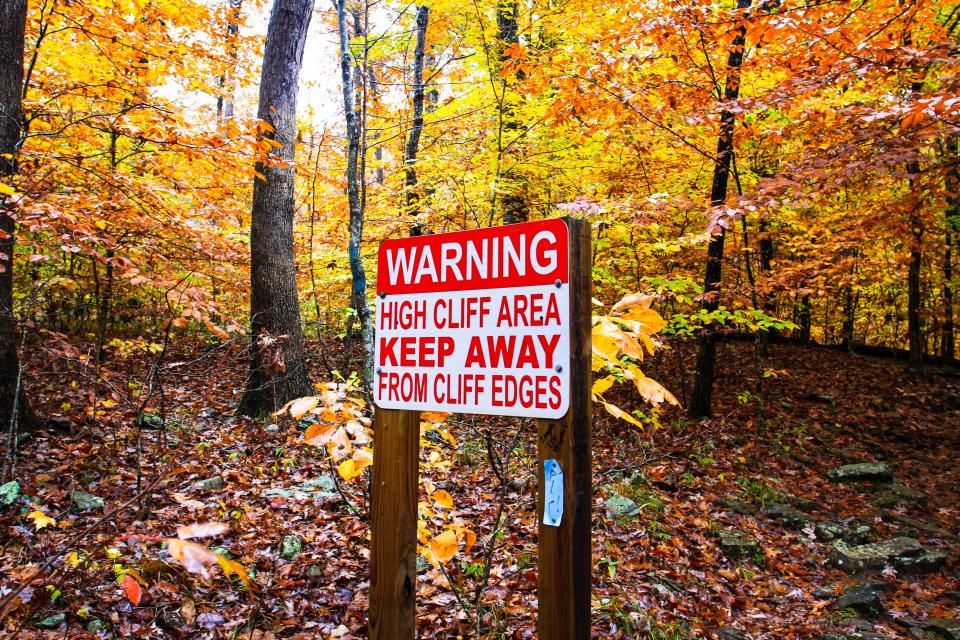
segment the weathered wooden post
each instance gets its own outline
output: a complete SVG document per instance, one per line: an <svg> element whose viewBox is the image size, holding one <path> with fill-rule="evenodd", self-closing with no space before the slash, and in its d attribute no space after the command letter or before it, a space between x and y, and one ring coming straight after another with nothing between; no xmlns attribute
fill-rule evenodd
<svg viewBox="0 0 960 640"><path fill-rule="evenodd" d="M417 634L415 616L419 431L419 412L425 410L538 418L539 476L539 609L538 632L541 640L588 640L590 636L591 534L591 237L589 222L565 218L472 231L387 241L380 246L376 322L374 398L375 404L369 635L372 640L413 640Z"/></svg>
<svg viewBox="0 0 960 640"><path fill-rule="evenodd" d="M371 510L372 543L371 548L370 613L369 617L370 639L415 639L415 602L416 588L418 464L419 458L419 411L378 409L374 421L374 459L372 483Z"/></svg>
<svg viewBox="0 0 960 640"><path fill-rule="evenodd" d="M557 420L543 419L538 421L539 482L538 601L538 637L542 640L589 640L591 636L590 612L592 559L591 525L592 515L592 447L591 443L592 411L591 331L592 299L591 236L589 222L566 217L569 236L570 293L569 300L570 336L570 403L566 415ZM545 467L549 460L557 460L563 473L563 516L558 527L544 523L546 490Z"/></svg>

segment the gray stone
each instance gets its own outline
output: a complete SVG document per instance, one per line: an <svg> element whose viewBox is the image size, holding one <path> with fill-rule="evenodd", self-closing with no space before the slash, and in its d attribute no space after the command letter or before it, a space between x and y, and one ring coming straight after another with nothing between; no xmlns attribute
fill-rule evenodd
<svg viewBox="0 0 960 640"><path fill-rule="evenodd" d="M877 463L860 463L844 465L833 469L827 472L827 478L832 481L846 483L877 482L890 482L893 477L892 468L887 462L879 462Z"/></svg>
<svg viewBox="0 0 960 640"><path fill-rule="evenodd" d="M785 499L788 504L802 510L820 512L827 512L826 508L822 504L800 497L786 494Z"/></svg>
<svg viewBox="0 0 960 640"><path fill-rule="evenodd" d="M315 479L306 481L299 485L287 488L283 487L276 487L265 490L261 495L268 498L278 498L293 499L298 501L312 499L336 497L337 495L335 481L332 476L324 475Z"/></svg>
<svg viewBox="0 0 960 640"><path fill-rule="evenodd" d="M792 507L778 504L773 504L764 511L768 517L781 521L787 528L800 530L813 520L807 515Z"/></svg>
<svg viewBox="0 0 960 640"><path fill-rule="evenodd" d="M42 629L55 629L61 626L66 620L66 614L63 612L56 612L37 619L36 626Z"/></svg>
<svg viewBox="0 0 960 640"><path fill-rule="evenodd" d="M835 542L831 553L832 560L840 567L849 572L872 570L881 570L888 565L892 565L894 559L915 556L923 552L923 546L914 538L898 537L887 541L860 545L852 545L842 540Z"/></svg>
<svg viewBox="0 0 960 640"><path fill-rule="evenodd" d="M880 494L877 497L874 501L877 505L883 508L891 508L899 506L914 506L927 504L928 498L926 494L896 480Z"/></svg>
<svg viewBox="0 0 960 640"><path fill-rule="evenodd" d="M853 522L847 525L849 528L843 533L842 538L848 545L862 545L870 542L874 532L872 527L863 523Z"/></svg>
<svg viewBox="0 0 960 640"><path fill-rule="evenodd" d="M833 522L820 522L815 525L814 529L815 537L820 541L827 542L839 539L846 533L846 529L840 524Z"/></svg>
<svg viewBox="0 0 960 640"><path fill-rule="evenodd" d="M224 480L218 475L195 482L193 485L194 490L207 492L214 491L224 488L225 484Z"/></svg>
<svg viewBox="0 0 960 640"><path fill-rule="evenodd" d="M747 636L740 630L733 627L724 627L719 629L717 633L718 640L747 640Z"/></svg>
<svg viewBox="0 0 960 640"><path fill-rule="evenodd" d="M954 619L928 619L922 623L922 627L925 633L925 637L933 639L960 640L960 620Z"/></svg>
<svg viewBox="0 0 960 640"><path fill-rule="evenodd" d="M718 499L713 501L713 505L730 510L742 515L751 515L756 514L759 510L759 506L739 500Z"/></svg>
<svg viewBox="0 0 960 640"><path fill-rule="evenodd" d="M865 632L849 632L851 633L831 634L826 634L817 637L817 640L889 640L889 637L880 634Z"/></svg>
<svg viewBox="0 0 960 640"><path fill-rule="evenodd" d="M21 494L21 488L19 484L15 479L0 486L0 506L9 506L19 498Z"/></svg>
<svg viewBox="0 0 960 640"><path fill-rule="evenodd" d="M947 554L942 551L934 549L924 548L921 553L916 556L898 559L894 566L902 573L908 575L921 575L931 573L940 569L946 562L947 558Z"/></svg>
<svg viewBox="0 0 960 640"><path fill-rule="evenodd" d="M733 530L735 531L721 531L719 534L719 545L725 555L733 559L740 559L752 556L760 550L758 542L748 535L742 532Z"/></svg>
<svg viewBox="0 0 960 640"><path fill-rule="evenodd" d="M105 507L105 503L103 499L95 495L81 491L75 491L72 496L72 504L75 509L80 512L95 511L102 511Z"/></svg>
<svg viewBox="0 0 960 640"><path fill-rule="evenodd" d="M813 596L818 599L823 600L830 598L834 598L837 594L839 588L838 585L832 585L828 586L823 586L819 587L812 592Z"/></svg>
<svg viewBox="0 0 960 640"><path fill-rule="evenodd" d="M310 490L316 492L328 493L332 495L336 495L336 484L334 478L329 475L324 475L314 479L303 482L300 486L305 490Z"/></svg>
<svg viewBox="0 0 960 640"><path fill-rule="evenodd" d="M641 510L637 503L626 497L615 494L606 499L605 504L607 511L611 518L632 517L640 514Z"/></svg>
<svg viewBox="0 0 960 640"><path fill-rule="evenodd" d="M946 561L946 554L939 551L925 548L915 538L899 537L881 542L857 545L852 545L842 540L834 542L830 557L835 564L849 573L868 571L879 571L889 565L905 573L913 574L926 573L938 569Z"/></svg>
<svg viewBox="0 0 960 640"><path fill-rule="evenodd" d="M295 535L288 535L282 541L280 554L283 559L290 560L301 554L303 545L301 539Z"/></svg>
<svg viewBox="0 0 960 640"><path fill-rule="evenodd" d="M265 431L269 433L274 433L279 431L279 426L276 424L270 424L265 427Z"/></svg>
<svg viewBox="0 0 960 640"><path fill-rule="evenodd" d="M870 619L877 619L883 612L883 606L880 598L880 594L889 590L887 583L878 581L867 581L858 583L847 587L833 605L838 610L853 610L858 614Z"/></svg>

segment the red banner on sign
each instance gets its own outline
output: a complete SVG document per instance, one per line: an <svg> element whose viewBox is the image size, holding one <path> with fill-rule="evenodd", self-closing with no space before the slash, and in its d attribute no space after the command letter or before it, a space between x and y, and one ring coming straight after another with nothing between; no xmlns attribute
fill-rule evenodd
<svg viewBox="0 0 960 640"><path fill-rule="evenodd" d="M503 288L568 283L567 228L562 220L554 219L518 225L386 241L381 244L378 256L377 292L388 294L420 293Z"/></svg>

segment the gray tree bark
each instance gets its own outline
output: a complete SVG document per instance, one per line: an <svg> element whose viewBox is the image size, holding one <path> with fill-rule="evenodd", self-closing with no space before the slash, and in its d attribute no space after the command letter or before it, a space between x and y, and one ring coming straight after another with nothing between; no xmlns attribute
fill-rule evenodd
<svg viewBox="0 0 960 640"><path fill-rule="evenodd" d="M294 203L294 155L296 139L296 106L298 81L307 33L314 5L314 0L275 0L269 24L264 54L258 111L258 117L273 128L263 135L277 143L268 160L258 162L257 171L264 178L255 178L251 219L251 341L250 373L239 411L245 415L256 416L275 409L288 401L311 393L306 360L297 289L293 239Z"/></svg>
<svg viewBox="0 0 960 640"><path fill-rule="evenodd" d="M217 114L225 122L233 118L234 110L234 98L235 82L228 69L219 77L220 93L217 98ZM242 0L227 0L230 10L227 27L227 38L229 58L236 60L238 55L236 42L239 31L239 25Z"/></svg>
<svg viewBox="0 0 960 640"><path fill-rule="evenodd" d="M365 379L370 380L373 366L373 323L366 292L366 275L360 252L362 241L364 214L361 192L361 176L358 171L361 142L361 129L355 101L356 87L352 72L346 0L334 0L337 12L340 50L341 75L347 137L347 171L349 222L348 254L352 281L351 304L360 323L363 354L363 369Z"/></svg>
<svg viewBox="0 0 960 640"><path fill-rule="evenodd" d="M425 230L420 218L420 197L417 189L418 181L415 167L420 139L424 125L424 101L425 93L424 78L425 40L429 17L429 6L422 5L417 8L416 27L416 43L414 52L412 105L413 109L412 124L405 147L404 159L405 181L405 204L407 213L414 221L410 232L411 236L422 236Z"/></svg>
<svg viewBox="0 0 960 640"><path fill-rule="evenodd" d="M39 421L26 399L23 389L23 379L17 344L17 325L14 313L13 278L16 220L15 216L16 204L6 195L0 193L0 427L5 432L14 433L18 423L21 428L37 427ZM3 0L0 4L0 184L7 184L9 178L17 173L17 157L23 137L22 116L22 97L24 89L24 46L27 11L27 0Z"/></svg>
<svg viewBox="0 0 960 640"><path fill-rule="evenodd" d="M519 140L522 125L518 118L517 108L508 96L511 82L504 77L501 81L501 87L498 140L498 151L502 161L514 165L521 154L517 148L521 144ZM499 177L499 182L503 183L501 201L503 224L513 224L529 221L529 208L525 191L526 178L516 166L508 166ZM508 46L519 43L518 4L515 0L499 0L496 15L498 29L498 47L500 51L500 63L505 62L508 56L505 51ZM504 140L505 133L513 138L508 142ZM524 74L518 73L515 79L522 80Z"/></svg>

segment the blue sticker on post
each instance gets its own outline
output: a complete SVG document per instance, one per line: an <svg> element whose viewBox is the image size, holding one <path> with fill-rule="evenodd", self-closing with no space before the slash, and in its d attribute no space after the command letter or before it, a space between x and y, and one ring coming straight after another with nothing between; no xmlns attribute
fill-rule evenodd
<svg viewBox="0 0 960 640"><path fill-rule="evenodd" d="M545 459L544 464L544 503L543 524L550 526L559 527L563 514L563 472L558 461L554 459Z"/></svg>

